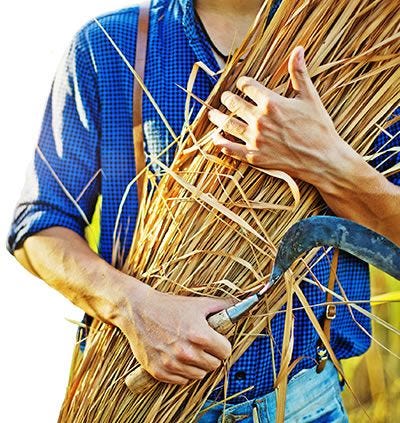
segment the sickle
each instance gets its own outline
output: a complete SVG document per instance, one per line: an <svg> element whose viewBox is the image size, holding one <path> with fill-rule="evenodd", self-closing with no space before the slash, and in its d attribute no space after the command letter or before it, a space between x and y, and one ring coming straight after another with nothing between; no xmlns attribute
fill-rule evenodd
<svg viewBox="0 0 400 423"><path fill-rule="evenodd" d="M317 216L298 221L285 234L280 243L269 281L258 293L251 296L228 308L208 317L208 322L213 329L223 334L227 333L234 324L259 302L271 287L278 282L281 277L302 254L316 247L329 246L345 251L385 272L395 278L400 280L400 248L383 236L361 225L346 219L329 216ZM135 393L144 392L154 385L155 381L150 374L139 368L126 377L125 382L129 389Z"/></svg>

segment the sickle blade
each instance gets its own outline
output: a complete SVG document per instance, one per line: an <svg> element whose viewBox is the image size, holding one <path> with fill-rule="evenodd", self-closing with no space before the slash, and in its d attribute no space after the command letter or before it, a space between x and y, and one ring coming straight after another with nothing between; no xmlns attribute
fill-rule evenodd
<svg viewBox="0 0 400 423"><path fill-rule="evenodd" d="M331 246L347 252L364 261L374 266L397 279L400 279L400 248L383 236L365 227L346 219L330 216L315 216L300 221L291 227L286 233L282 239L279 247L271 277L269 282L260 294L265 293L289 268L298 257L316 247Z"/></svg>

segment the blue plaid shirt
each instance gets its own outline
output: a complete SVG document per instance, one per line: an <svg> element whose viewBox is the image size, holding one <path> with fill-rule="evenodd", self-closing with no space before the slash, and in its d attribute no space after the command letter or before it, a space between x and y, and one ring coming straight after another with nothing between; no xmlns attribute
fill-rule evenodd
<svg viewBox="0 0 400 423"><path fill-rule="evenodd" d="M28 173L26 184L16 211L8 242L8 248L12 253L29 236L48 227L62 226L84 235L85 215L90 221L98 196L102 196L100 254L106 261L111 262L114 225L124 190L136 173L132 140L132 74L95 22L90 22L76 35L56 74L45 113L37 152ZM193 0L152 0L149 41L145 83L169 121L175 132L179 133L183 125L185 94L178 86L185 86L194 63L200 60L215 72L219 68L209 44L194 16ZM266 333L256 339L246 352L230 370L228 396L254 385L254 390L246 393L246 399L260 396L273 389L272 355L269 337ZM370 341L368 336L355 324L345 306L339 306L337 318L333 321L331 341L338 358L345 358L361 354L368 348ZM99 20L130 62L134 63L138 7L133 7L103 16ZM368 266L346 254L340 254L338 276L350 300L368 300L370 296ZM304 357L296 367L294 372L315 366L316 346L318 337L304 311L300 310L295 313L295 338L294 357ZM143 107L144 130L146 141L145 149L148 156L158 155L172 139L149 100L145 97ZM137 194L134 186L123 208L119 232L128 251L137 214ZM284 314L279 314L272 321L272 332L275 342L275 359L279 368L280 350L284 325ZM205 100L216 81L201 71L194 86L194 93ZM325 296L318 288L305 283L303 288L311 305L325 302ZM315 268L315 274L322 283L326 283L329 272L329 260L323 259ZM354 312L359 323L370 332L370 322L364 315ZM382 170L400 159L398 154L386 161ZM168 166L173 160L173 150L162 158ZM322 306L313 309L320 319L325 312ZM380 146L388 139L382 134L375 145ZM400 128L398 124L391 128L392 133L398 132ZM78 199L79 212L71 198ZM400 184L400 177L392 177L392 181ZM195 112L199 111L199 105L194 103Z"/></svg>

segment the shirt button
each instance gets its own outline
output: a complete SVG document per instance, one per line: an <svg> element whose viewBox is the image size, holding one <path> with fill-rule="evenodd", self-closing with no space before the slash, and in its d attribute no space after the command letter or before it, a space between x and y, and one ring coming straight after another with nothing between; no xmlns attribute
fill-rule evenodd
<svg viewBox="0 0 400 423"><path fill-rule="evenodd" d="M235 416L231 414L227 414L229 415L225 415L224 418L225 423L236 423L237 421Z"/></svg>
<svg viewBox="0 0 400 423"><path fill-rule="evenodd" d="M239 371L235 373L235 379L241 381L245 380L246 378L246 373L243 371Z"/></svg>

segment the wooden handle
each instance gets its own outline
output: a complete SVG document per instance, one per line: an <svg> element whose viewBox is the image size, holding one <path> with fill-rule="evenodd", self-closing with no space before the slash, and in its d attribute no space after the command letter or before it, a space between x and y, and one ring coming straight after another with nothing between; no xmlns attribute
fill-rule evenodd
<svg viewBox="0 0 400 423"><path fill-rule="evenodd" d="M137 394L143 393L149 390L153 386L157 383L157 380L152 377L148 372L141 367L139 367L128 375L125 379L125 383L128 388L132 393Z"/></svg>
<svg viewBox="0 0 400 423"><path fill-rule="evenodd" d="M210 316L207 320L209 324L214 330L223 335L227 334L232 327L233 323L231 321L227 312L228 311L224 309L224 310Z"/></svg>
<svg viewBox="0 0 400 423"><path fill-rule="evenodd" d="M157 382L147 371L140 367L139 367L128 375L125 379L125 383L126 385L132 393L137 394L143 393L147 391L153 387ZM223 310L209 317L207 320L209 324L213 329L222 334L226 334L230 329L233 325L228 315L226 310Z"/></svg>

